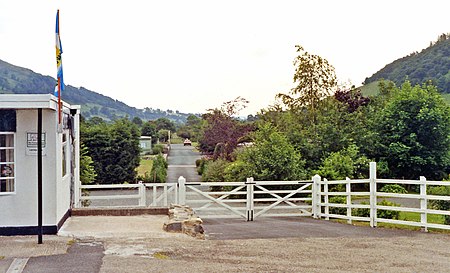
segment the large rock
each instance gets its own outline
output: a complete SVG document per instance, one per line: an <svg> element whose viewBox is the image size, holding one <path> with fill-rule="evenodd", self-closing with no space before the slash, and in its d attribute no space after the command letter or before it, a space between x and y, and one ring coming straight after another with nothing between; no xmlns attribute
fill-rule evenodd
<svg viewBox="0 0 450 273"><path fill-rule="evenodd" d="M196 238L202 239L206 238L204 236L203 222L193 211L189 206L180 205L176 204L171 204L168 215L170 219L164 223L163 229L168 232L181 232Z"/></svg>

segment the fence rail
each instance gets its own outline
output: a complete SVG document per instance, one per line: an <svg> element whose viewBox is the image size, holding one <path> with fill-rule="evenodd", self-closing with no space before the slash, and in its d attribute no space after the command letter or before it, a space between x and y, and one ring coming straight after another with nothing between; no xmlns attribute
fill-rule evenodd
<svg viewBox="0 0 450 273"><path fill-rule="evenodd" d="M119 185L83 185L78 189L81 196L75 206L81 207L84 202L91 202L91 206L106 206L111 207L114 201L119 202L120 206L139 206L168 207L171 203L188 204L203 218L211 217L216 218L240 217L250 221L257 217L270 216L311 216L328 220L333 218L347 220L348 224L354 221L362 221L369 222L371 227L376 227L378 223L398 224L419 227L424 229L433 228L450 230L450 225L429 221L429 215L437 215L450 218L450 210L439 210L430 206L429 201L439 201L450 202L450 196L432 195L427 192L430 186L445 186L450 187L450 182L436 181L428 181L424 176L417 180L376 179L376 164L372 162L370 166L370 179L350 179L331 181L324 179L317 175L308 181L255 181L249 177L246 182L187 182L182 176L177 183L146 183ZM380 184L394 184L415 186L420 190L416 193L397 193L381 192L377 190ZM389 219L378 216L379 211L388 211L412 213L420 215L420 220L411 220ZM388 206L377 203L384 199L401 203L401 206ZM335 201L337 196L345 199L344 203ZM364 217L355 212L365 210ZM341 187L341 191L331 190L337 187ZM81 191L90 193L82 196Z"/></svg>
<svg viewBox="0 0 450 273"><path fill-rule="evenodd" d="M382 223L399 224L424 228L425 232L428 228L434 228L450 230L450 225L430 222L428 218L430 214L435 215L450 216L450 211L433 209L430 205L428 201L433 200L450 201L450 196L432 195L427 193L428 186L446 186L450 187L450 182L436 181L427 181L425 177L421 177L420 180L377 179L375 174L376 166L375 162L370 164L370 179L329 181L325 179L321 180L320 177L315 177L317 192L316 208L314 217L327 219L334 218L347 220L349 224L353 221L363 221L370 222L370 226L376 227L378 223ZM419 187L419 192L410 194L400 193L379 192L377 188L379 184L415 185ZM416 213L420 215L420 221L392 219L378 217L378 211L387 211ZM401 203L409 203L414 200L418 203L417 207L411 207L411 205L393 206L388 206L377 203L381 198L391 200ZM368 184L369 191L352 192L352 185ZM357 209L362 209L369 210L369 216L362 216L354 215ZM345 203L330 202L329 198L340 196L345 198ZM331 187L338 185L345 185L345 191L329 191ZM368 204L354 203L362 200L353 197L362 197L368 197ZM345 213L341 210L345 208Z"/></svg>

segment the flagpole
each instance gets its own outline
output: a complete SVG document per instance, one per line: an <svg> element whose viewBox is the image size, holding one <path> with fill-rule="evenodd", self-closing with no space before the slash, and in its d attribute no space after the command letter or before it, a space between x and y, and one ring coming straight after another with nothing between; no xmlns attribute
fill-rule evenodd
<svg viewBox="0 0 450 273"><path fill-rule="evenodd" d="M61 107L62 109L61 100L61 86L60 77L58 77L58 124L61 125L62 121L62 114Z"/></svg>

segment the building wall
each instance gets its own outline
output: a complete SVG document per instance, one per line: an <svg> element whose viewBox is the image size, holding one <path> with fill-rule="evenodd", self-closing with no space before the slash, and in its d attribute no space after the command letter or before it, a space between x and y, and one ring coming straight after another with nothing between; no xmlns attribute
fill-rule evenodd
<svg viewBox="0 0 450 273"><path fill-rule="evenodd" d="M16 177L15 188L15 193L0 196L0 227L11 226L19 227L22 226L37 226L37 155L26 155L27 132L37 132L37 110L17 110L17 129L15 139L15 173ZM59 220L56 209L58 202L63 203L62 199L59 202L57 196L65 193L66 182L63 182L57 186L57 173L61 171L58 163L62 158L56 151L60 141L56 132L56 115L54 110L43 109L43 130L46 134L46 149L45 154L42 159L43 171L43 226L55 226Z"/></svg>

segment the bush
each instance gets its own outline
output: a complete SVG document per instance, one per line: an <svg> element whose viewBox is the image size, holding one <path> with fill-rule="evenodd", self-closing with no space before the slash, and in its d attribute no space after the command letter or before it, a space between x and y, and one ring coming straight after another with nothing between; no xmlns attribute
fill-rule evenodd
<svg viewBox="0 0 450 273"><path fill-rule="evenodd" d="M399 219L399 216L400 212L398 211L386 210L382 210L378 209L377 212L377 218L392 219ZM353 214L354 216L363 217L370 217L370 209L368 208L357 208L359 209L355 209ZM384 206L399 206L401 205L386 200L382 200L382 201L377 203L377 205ZM361 202L361 204L366 205L370 204L367 202Z"/></svg>
<svg viewBox="0 0 450 273"><path fill-rule="evenodd" d="M164 146L160 144L157 144L153 146L152 149L152 153L153 155L157 155L162 153L164 149Z"/></svg>
<svg viewBox="0 0 450 273"><path fill-rule="evenodd" d="M437 186L428 188L428 194L432 195L449 196L450 196L450 184L449 182L449 186ZM435 209L440 210L450 210L450 201L442 200L430 200L429 202L431 206ZM450 216L445 214L444 219L444 224L449 225L450 225Z"/></svg>
<svg viewBox="0 0 450 273"><path fill-rule="evenodd" d="M200 158L202 159L197 159L196 161L197 171L199 175L202 175L205 170L207 164L209 160L205 158Z"/></svg>
<svg viewBox="0 0 450 273"><path fill-rule="evenodd" d="M225 169L229 163L228 161L221 159L216 159L218 160L208 162L208 164L206 164L205 169L202 174L202 181L213 182L219 182L224 181L224 173Z"/></svg>
<svg viewBox="0 0 450 273"><path fill-rule="evenodd" d="M393 193L402 194L406 194L408 193L406 189L404 187L397 184L387 184L382 187L380 191L382 192Z"/></svg>
<svg viewBox="0 0 450 273"><path fill-rule="evenodd" d="M150 181L146 181L147 173L146 174L143 181L150 182L162 183L166 182L167 173L167 169L168 165L166 161L163 156L160 154L153 159L153 164L151 172L149 177Z"/></svg>
<svg viewBox="0 0 450 273"><path fill-rule="evenodd" d="M329 198L329 203L344 204L346 204L347 201L346 196L333 196ZM347 213L347 208L339 207L330 207L329 210L330 214L346 215Z"/></svg>

